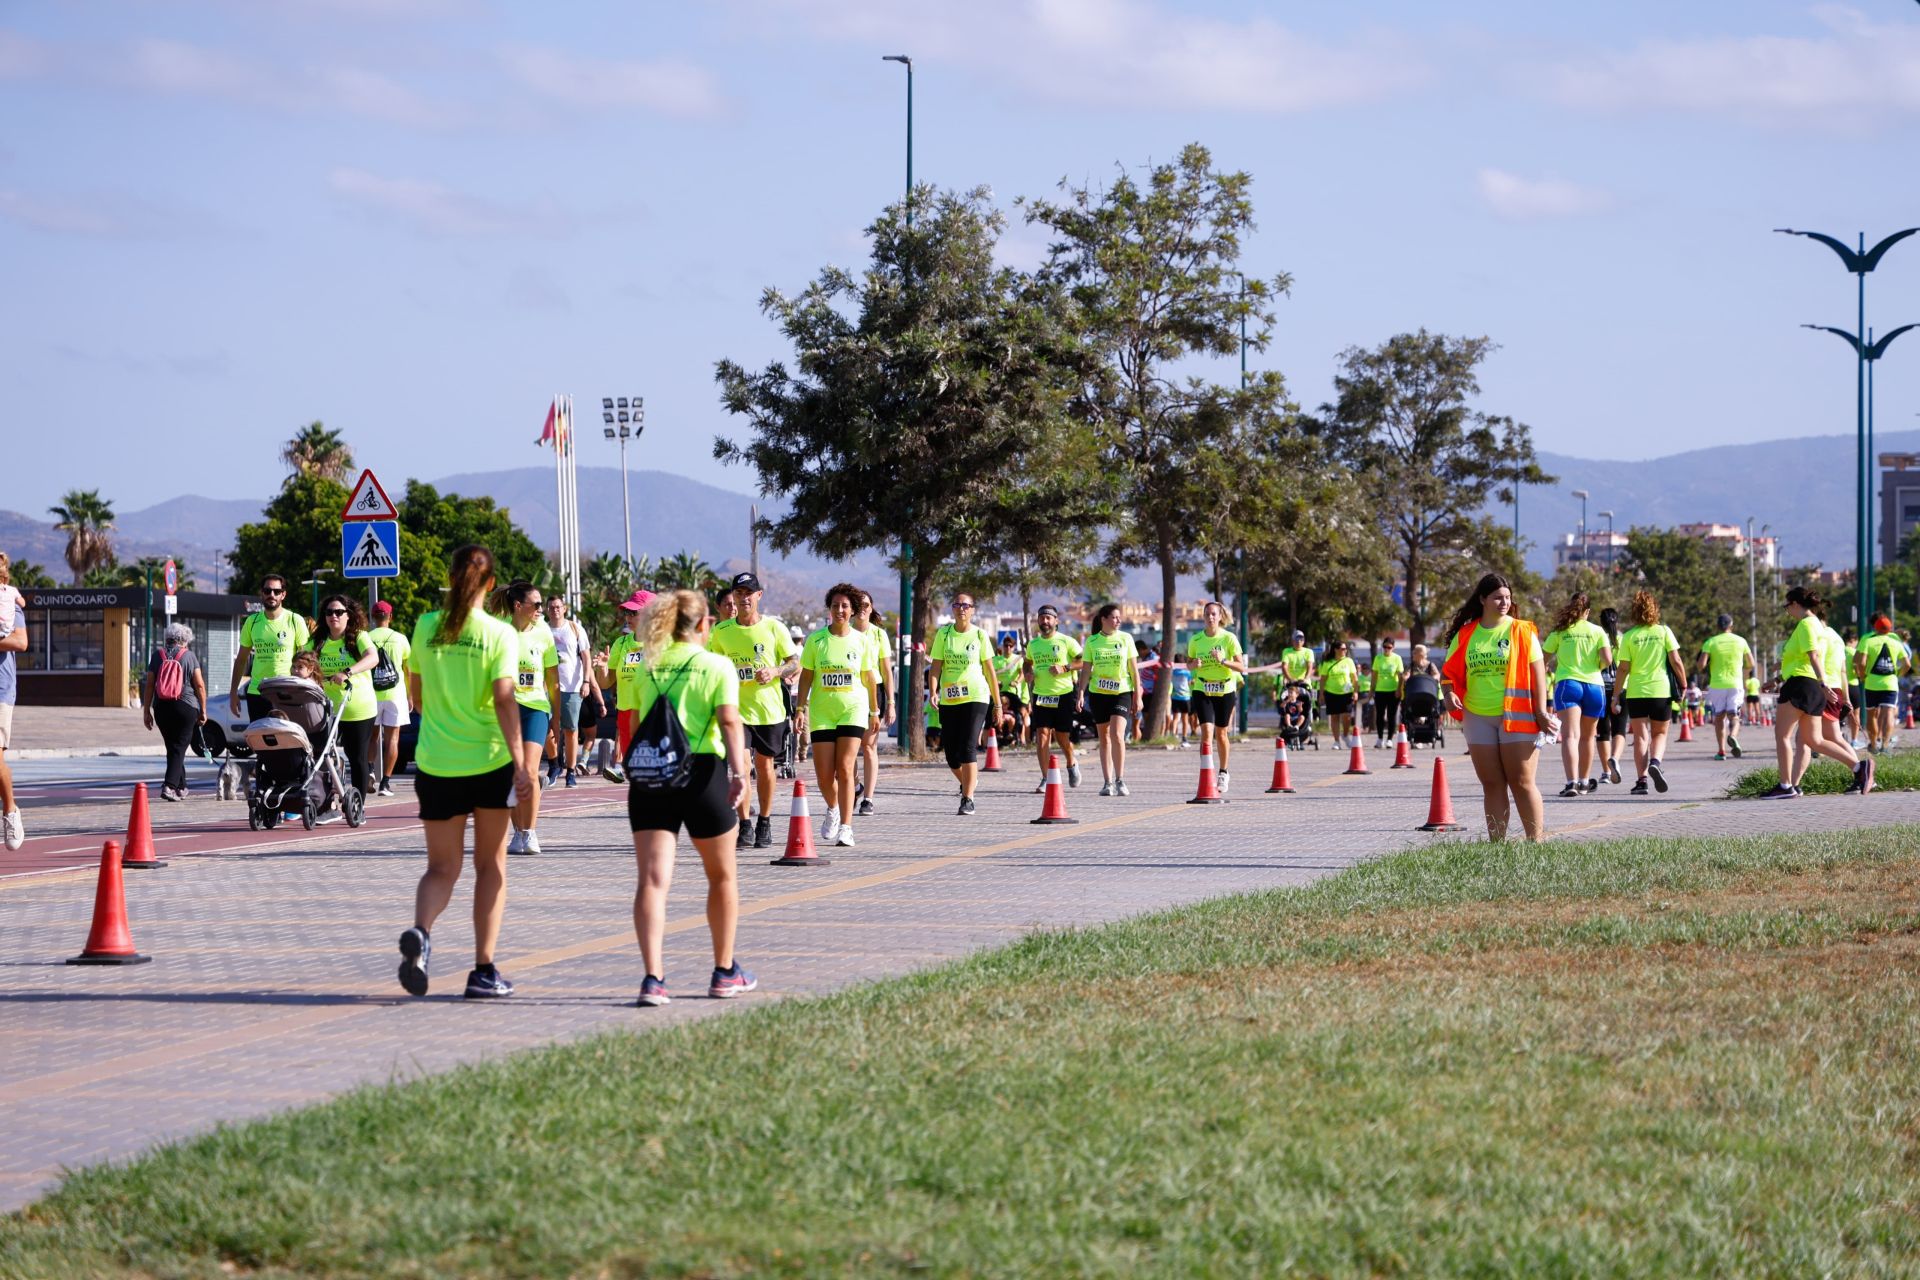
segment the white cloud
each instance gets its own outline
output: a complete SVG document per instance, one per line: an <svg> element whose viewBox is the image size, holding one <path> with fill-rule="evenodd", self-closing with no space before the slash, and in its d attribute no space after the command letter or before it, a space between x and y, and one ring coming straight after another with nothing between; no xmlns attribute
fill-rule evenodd
<svg viewBox="0 0 1920 1280"><path fill-rule="evenodd" d="M1872 122L1892 114L1920 112L1920 21L1872 21L1855 8L1822 4L1811 11L1825 33L1801 37L1762 35L1644 42L1632 51L1564 63L1549 70L1544 88L1553 98L1568 105L1611 110L1661 108L1771 120L1813 120L1836 124Z"/></svg>
<svg viewBox="0 0 1920 1280"><path fill-rule="evenodd" d="M552 206L509 206L457 191L440 184L422 179L382 177L357 168L341 167L330 172L329 184L334 192L356 206L430 234L456 236L559 233L569 229L568 219Z"/></svg>
<svg viewBox="0 0 1920 1280"><path fill-rule="evenodd" d="M1611 206L1612 199L1604 192L1549 175L1541 178L1528 178L1495 168L1482 168L1477 172L1476 183L1481 198L1497 216L1512 220L1537 220L1578 216L1602 211Z"/></svg>
<svg viewBox="0 0 1920 1280"><path fill-rule="evenodd" d="M62 234L89 236L111 236L123 230L117 220L98 208L55 204L35 199L15 190L0 190L0 218L37 230Z"/></svg>
<svg viewBox="0 0 1920 1280"><path fill-rule="evenodd" d="M338 112L413 128L436 129L461 123L466 113L455 106L431 101L388 76L366 68L346 66L284 66L178 40L149 38L134 42L114 72L120 81L141 90L172 95L214 98L286 112Z"/></svg>
<svg viewBox="0 0 1920 1280"><path fill-rule="evenodd" d="M972 67L1038 98L1106 108L1195 109L1281 113L1376 100L1402 92L1428 78L1426 62L1406 41L1377 32L1340 46L1325 44L1259 16L1234 21L1169 12L1146 0L977 0L965 5L904 5L895 0L838 0L829 6L781 0L787 13L836 37L913 50L938 50L941 62Z"/></svg>
<svg viewBox="0 0 1920 1280"><path fill-rule="evenodd" d="M572 107L602 109L634 108L680 118L711 118L722 113L725 102L712 76L703 68L676 60L641 61L592 59L545 48L513 46L498 51L500 65L510 78L541 96Z"/></svg>

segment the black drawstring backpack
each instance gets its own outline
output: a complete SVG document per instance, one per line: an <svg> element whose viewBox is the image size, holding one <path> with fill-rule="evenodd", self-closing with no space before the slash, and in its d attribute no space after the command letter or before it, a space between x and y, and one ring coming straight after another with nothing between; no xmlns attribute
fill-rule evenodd
<svg viewBox="0 0 1920 1280"><path fill-rule="evenodd" d="M625 769L630 786L639 790L656 792L685 790L691 783L693 756L688 735L684 731L670 690L663 687L650 667L647 674L660 692L636 728L625 752ZM684 679L694 662L690 659L676 671ZM703 737L714 719L711 709L709 719L696 737Z"/></svg>

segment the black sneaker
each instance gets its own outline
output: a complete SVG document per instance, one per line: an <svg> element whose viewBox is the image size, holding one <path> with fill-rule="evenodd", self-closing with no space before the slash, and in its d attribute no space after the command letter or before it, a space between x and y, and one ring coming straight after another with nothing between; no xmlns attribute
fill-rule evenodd
<svg viewBox="0 0 1920 1280"><path fill-rule="evenodd" d="M492 964L474 968L469 975L465 991L466 999L510 997L514 990L514 984Z"/></svg>
<svg viewBox="0 0 1920 1280"><path fill-rule="evenodd" d="M1728 741L1729 751L1733 758L1738 759L1743 756L1743 751L1737 739L1730 735Z"/></svg>
<svg viewBox="0 0 1920 1280"><path fill-rule="evenodd" d="M875 812L875 807L870 798L862 797L858 802L855 809L856 816L872 816Z"/></svg>
<svg viewBox="0 0 1920 1280"><path fill-rule="evenodd" d="M772 844L772 829L770 817L762 816L756 820L753 831L752 848L769 848Z"/></svg>
<svg viewBox="0 0 1920 1280"><path fill-rule="evenodd" d="M1579 796L1582 792L1580 786L1572 781L1568 781L1557 795L1562 798L1570 798Z"/></svg>
<svg viewBox="0 0 1920 1280"><path fill-rule="evenodd" d="M1583 791L1587 794L1592 794L1597 791L1599 783L1598 779L1588 778L1582 785Z"/></svg>
<svg viewBox="0 0 1920 1280"><path fill-rule="evenodd" d="M1609 761L1607 765L1607 780L1612 784L1617 785L1621 783L1623 779L1618 767L1617 761Z"/></svg>
<svg viewBox="0 0 1920 1280"><path fill-rule="evenodd" d="M1670 787L1665 778L1661 764L1658 760L1649 760L1648 775L1651 779L1655 790L1662 794L1666 793Z"/></svg>
<svg viewBox="0 0 1920 1280"><path fill-rule="evenodd" d="M1864 757L1859 762L1854 772L1858 792L1862 795L1870 793L1873 786L1875 771L1875 761L1870 757Z"/></svg>
<svg viewBox="0 0 1920 1280"><path fill-rule="evenodd" d="M1778 784L1773 788L1759 797L1759 799L1776 799L1795 798L1800 795L1798 788L1784 784Z"/></svg>
<svg viewBox="0 0 1920 1280"><path fill-rule="evenodd" d="M1640 778L1629 790L1629 794L1636 796L1644 796L1649 794L1648 784L1646 778Z"/></svg>
<svg viewBox="0 0 1920 1280"><path fill-rule="evenodd" d="M960 803L958 810L958 815L973 815L976 811L976 806L974 800L970 797L962 797Z"/></svg>
<svg viewBox="0 0 1920 1280"><path fill-rule="evenodd" d="M398 970L399 983L408 994L419 998L428 992L428 968L431 951L430 937L425 930L414 925L400 935L398 946L403 958Z"/></svg>
<svg viewBox="0 0 1920 1280"><path fill-rule="evenodd" d="M738 847L750 847L755 833L753 820L749 817L742 817L739 821L737 843Z"/></svg>

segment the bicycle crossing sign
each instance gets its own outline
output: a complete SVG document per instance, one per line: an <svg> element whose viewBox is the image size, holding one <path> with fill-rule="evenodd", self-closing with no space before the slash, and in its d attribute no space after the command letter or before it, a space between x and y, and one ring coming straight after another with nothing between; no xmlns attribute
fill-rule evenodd
<svg viewBox="0 0 1920 1280"><path fill-rule="evenodd" d="M342 520L347 522L362 521L398 521L398 512L371 470L367 469L362 472L342 513Z"/></svg>
<svg viewBox="0 0 1920 1280"><path fill-rule="evenodd" d="M397 577L399 573L398 544L398 522L394 520L346 521L342 526L342 560L343 576L349 580Z"/></svg>

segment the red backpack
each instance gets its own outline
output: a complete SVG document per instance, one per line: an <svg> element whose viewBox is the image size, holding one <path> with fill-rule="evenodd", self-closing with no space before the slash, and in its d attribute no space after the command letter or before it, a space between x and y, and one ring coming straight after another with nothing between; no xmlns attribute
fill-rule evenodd
<svg viewBox="0 0 1920 1280"><path fill-rule="evenodd" d="M178 651L163 648L154 684L156 699L175 700L180 698L184 690L185 678Z"/></svg>

